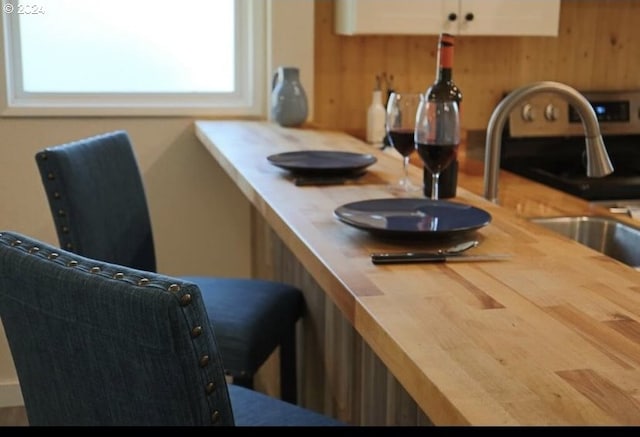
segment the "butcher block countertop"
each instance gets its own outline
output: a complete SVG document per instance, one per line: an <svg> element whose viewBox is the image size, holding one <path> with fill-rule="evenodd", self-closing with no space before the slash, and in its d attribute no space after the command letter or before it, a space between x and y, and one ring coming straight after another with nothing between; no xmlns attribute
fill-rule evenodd
<svg viewBox="0 0 640 437"><path fill-rule="evenodd" d="M481 208L492 214L492 222L475 233L482 243L469 253L508 253L514 256L507 261L409 264L377 266L370 262L369 252L408 249L400 243L383 241L337 220L332 211L348 202L391 196L384 187L401 173L400 159L343 133L309 129L283 128L269 122L237 121L197 121L195 134L356 329L435 425L640 425L640 272L527 221L524 217L607 212L578 199L503 171L499 183L500 205L482 199L482 165L469 159L461 163L457 201ZM306 149L340 150L374 154L379 159L359 181L333 186L295 186L286 172L270 164L265 157L276 153ZM410 171L415 181L421 180L421 170L414 166Z"/></svg>

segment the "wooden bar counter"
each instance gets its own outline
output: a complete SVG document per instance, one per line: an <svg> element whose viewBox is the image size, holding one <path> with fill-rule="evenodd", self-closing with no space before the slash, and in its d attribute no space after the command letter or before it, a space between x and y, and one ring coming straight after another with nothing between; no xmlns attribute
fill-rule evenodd
<svg viewBox="0 0 640 437"><path fill-rule="evenodd" d="M268 122L238 121L197 121L196 135L252 204L253 264L254 276L288 281L303 288L308 310L299 327L299 403L357 425L619 425L640 424L640 272L527 221L525 217L603 212L581 200L504 172L500 179L500 206L478 196L482 189L482 166L471 161L462 163L457 197L453 200L481 208L492 214L492 222L475 233L481 243L472 253L510 253L514 257L504 262L434 263L373 266L369 252L408 249L402 243L383 241L337 220L332 211L348 202L391 196L384 186L402 173L399 159L343 133L308 129L283 128ZM270 164L265 157L274 153L314 149L373 153L379 160L356 182L330 186L295 186L287 172ZM421 170L411 168L413 179L421 180Z"/></svg>

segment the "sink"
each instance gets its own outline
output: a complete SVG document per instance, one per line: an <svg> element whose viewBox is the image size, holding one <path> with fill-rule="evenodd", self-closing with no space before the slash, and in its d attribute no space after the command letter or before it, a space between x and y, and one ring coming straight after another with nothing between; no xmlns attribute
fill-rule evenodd
<svg viewBox="0 0 640 437"><path fill-rule="evenodd" d="M640 229L613 218L602 216L563 216L559 217L542 217L530 218L529 221L547 228L635 268L640 270Z"/></svg>

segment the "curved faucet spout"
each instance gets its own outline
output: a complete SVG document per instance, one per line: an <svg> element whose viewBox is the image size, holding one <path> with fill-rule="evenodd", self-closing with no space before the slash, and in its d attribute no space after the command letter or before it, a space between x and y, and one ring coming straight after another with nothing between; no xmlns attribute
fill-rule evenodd
<svg viewBox="0 0 640 437"><path fill-rule="evenodd" d="M487 130L484 169L484 197L495 203L498 203L498 177L500 170L500 152L502 140L502 134L505 123L513 109L526 98L534 94L548 92L557 94L564 98L569 104L573 106L580 116L585 133L585 143L587 159L587 177L603 177L613 172L613 168L602 138L597 117L590 103L583 95L573 88L561 83L549 81L543 81L524 86L515 90L505 97L495 108L490 118Z"/></svg>

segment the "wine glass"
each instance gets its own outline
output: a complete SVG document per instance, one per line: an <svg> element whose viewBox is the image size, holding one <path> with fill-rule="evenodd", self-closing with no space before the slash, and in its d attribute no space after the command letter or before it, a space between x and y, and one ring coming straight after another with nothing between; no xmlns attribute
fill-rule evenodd
<svg viewBox="0 0 640 437"><path fill-rule="evenodd" d="M412 183L409 177L408 167L410 155L415 151L414 138L416 115L421 99L421 93L410 93L392 92L387 103L386 112L386 130L389 142L396 151L402 156L403 164L403 176L395 183L389 185L389 189L396 194L406 195L422 189L422 187Z"/></svg>
<svg viewBox="0 0 640 437"><path fill-rule="evenodd" d="M460 140L460 125L459 108L457 102L453 100L447 100L441 101L429 99L423 95L416 116L416 121L414 142L416 150L427 169L432 172L431 200L438 200L438 184L440 173L455 160Z"/></svg>

